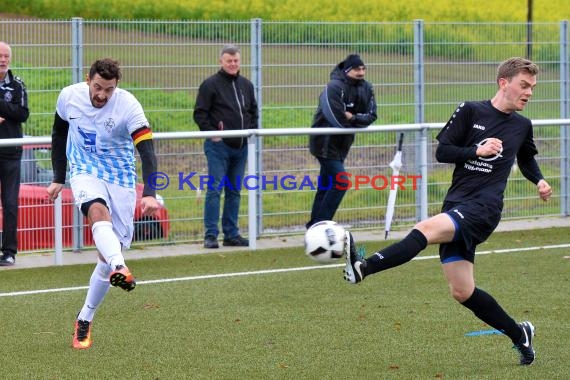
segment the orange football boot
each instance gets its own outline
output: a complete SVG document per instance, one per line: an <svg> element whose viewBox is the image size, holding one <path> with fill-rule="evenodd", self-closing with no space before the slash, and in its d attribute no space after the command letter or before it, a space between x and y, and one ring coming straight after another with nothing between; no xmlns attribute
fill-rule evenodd
<svg viewBox="0 0 570 380"><path fill-rule="evenodd" d="M135 278L126 266L118 265L115 269L110 276L110 282L112 286L119 287L127 291L131 291L135 288L136 284Z"/></svg>
<svg viewBox="0 0 570 380"><path fill-rule="evenodd" d="M76 349L86 349L92 346L91 332L91 326L92 322L81 320L75 320L75 328L72 345Z"/></svg>

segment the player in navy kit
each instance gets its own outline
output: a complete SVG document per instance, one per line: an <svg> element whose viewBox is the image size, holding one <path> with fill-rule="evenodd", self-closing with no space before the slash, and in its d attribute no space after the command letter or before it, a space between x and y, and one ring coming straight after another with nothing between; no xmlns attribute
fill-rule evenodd
<svg viewBox="0 0 570 380"><path fill-rule="evenodd" d="M344 276L347 281L354 284L375 273L404 264L409 261L430 244L440 244L440 261L453 298L469 309L481 320L508 336L520 353L520 364L529 365L534 361L535 353L532 344L535 327L528 321L518 323L506 313L493 297L475 285L474 276L475 247L488 238L500 222L505 187L515 159L523 175L537 186L539 197L546 202L552 194L551 186L544 180L534 156L538 153L534 141L531 121L516 112L523 110L531 97L537 81L538 66L526 59L515 57L507 60L499 65L497 73L498 90L491 100L476 102L465 102L460 104L437 137L439 143L436 152L436 157L439 162L455 164L452 182L444 201L441 213L418 223L404 239L366 258L358 253L351 235L347 233L347 252Z"/></svg>
<svg viewBox="0 0 570 380"><path fill-rule="evenodd" d="M148 183L149 176L156 171L156 159L149 123L138 100L129 92L117 87L121 77L119 63L108 57L93 62L86 81L65 87L58 96L52 134L52 160L54 179L46 190L51 200L56 199L65 184L67 162L69 161L71 187L76 205L88 219L99 255L97 264L92 274L85 302L75 321L75 331L72 344L75 349L87 349L92 345L91 332L92 320L96 310L103 300L111 285L130 291L136 287L135 279L125 263L122 250L130 246L134 229L133 221L136 198L136 174L134 148L136 147L141 159L144 187L141 200L143 215L154 215L159 206L155 197L155 191Z"/></svg>

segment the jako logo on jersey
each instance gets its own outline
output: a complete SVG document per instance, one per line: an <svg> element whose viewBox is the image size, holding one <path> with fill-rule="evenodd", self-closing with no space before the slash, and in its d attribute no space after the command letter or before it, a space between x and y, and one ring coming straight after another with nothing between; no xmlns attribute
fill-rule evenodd
<svg viewBox="0 0 570 380"><path fill-rule="evenodd" d="M475 125L474 123L473 128L481 130L485 130L486 128L483 126L476 124Z"/></svg>

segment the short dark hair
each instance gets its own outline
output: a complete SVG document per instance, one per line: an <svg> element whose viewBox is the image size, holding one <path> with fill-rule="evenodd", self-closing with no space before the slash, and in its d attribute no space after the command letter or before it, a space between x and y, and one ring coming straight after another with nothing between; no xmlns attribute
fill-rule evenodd
<svg viewBox="0 0 570 380"><path fill-rule="evenodd" d="M107 80L116 79L118 81L121 79L122 75L119 64L119 62L111 58L102 58L95 61L92 65L89 72L89 78L93 79L93 78L97 73L103 78Z"/></svg>
<svg viewBox="0 0 570 380"><path fill-rule="evenodd" d="M240 53L240 48L235 45L231 44L227 44L223 46L220 53L220 57L224 55L225 54L234 55Z"/></svg>
<svg viewBox="0 0 570 380"><path fill-rule="evenodd" d="M497 76L496 80L497 84L501 78L505 78L509 81L521 72L526 72L534 76L538 74L539 70L539 66L527 59L519 57L512 57L503 62L498 66L497 71Z"/></svg>

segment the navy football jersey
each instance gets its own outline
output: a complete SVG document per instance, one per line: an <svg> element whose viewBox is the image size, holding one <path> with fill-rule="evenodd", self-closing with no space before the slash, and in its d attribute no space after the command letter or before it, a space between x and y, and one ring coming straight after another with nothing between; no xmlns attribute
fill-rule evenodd
<svg viewBox="0 0 570 380"><path fill-rule="evenodd" d="M446 196L445 200L455 202L470 200L476 200L491 205L495 205L502 209L503 195L511 169L517 157L533 157L538 153L534 141L531 120L515 112L509 114L504 113L493 107L490 100L476 102L466 102L459 104L449 120L437 136L437 140L442 144L447 144L465 148L483 145L488 138L496 138L502 140L502 151L495 156L471 158L460 162L456 162L451 185Z"/></svg>

